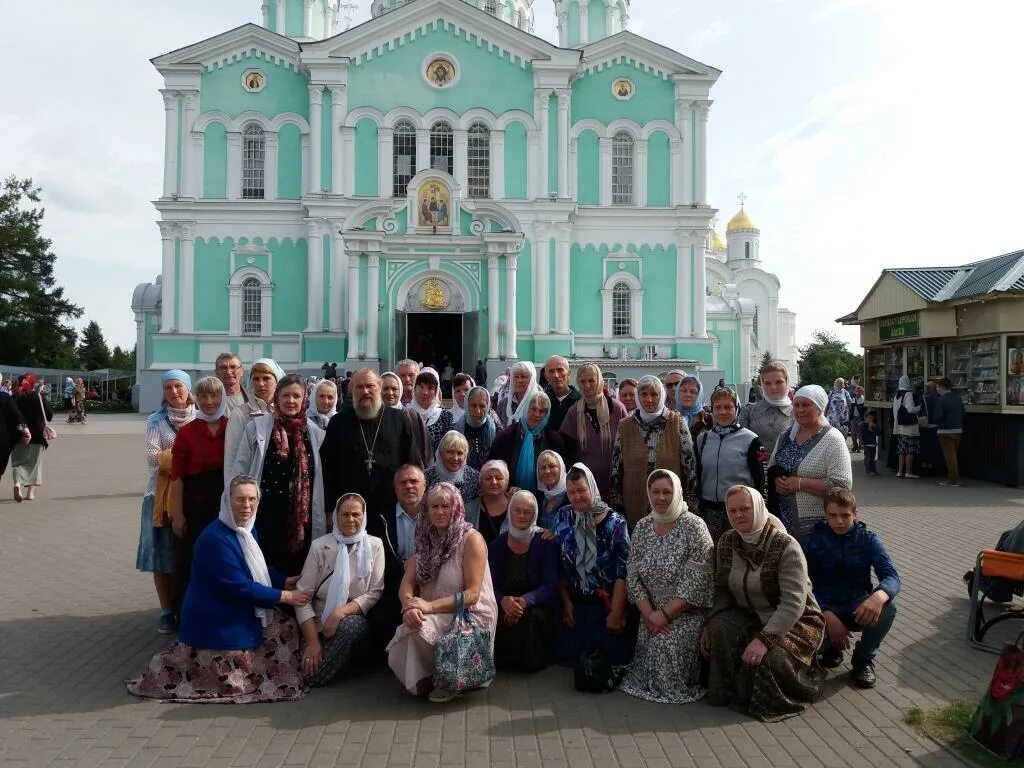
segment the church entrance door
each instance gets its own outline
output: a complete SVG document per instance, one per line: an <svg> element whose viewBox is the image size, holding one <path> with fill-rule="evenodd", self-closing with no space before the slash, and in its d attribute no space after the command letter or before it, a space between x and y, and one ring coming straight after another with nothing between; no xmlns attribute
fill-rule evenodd
<svg viewBox="0 0 1024 768"><path fill-rule="evenodd" d="M404 317L396 318L397 323L406 322L406 352L402 357L408 357L435 368L440 373L449 361L456 372L464 370L463 349L464 313L403 313Z"/></svg>

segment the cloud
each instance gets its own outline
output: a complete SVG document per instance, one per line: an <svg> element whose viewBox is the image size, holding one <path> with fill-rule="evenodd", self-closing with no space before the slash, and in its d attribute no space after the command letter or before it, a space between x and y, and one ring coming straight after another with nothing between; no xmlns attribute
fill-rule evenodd
<svg viewBox="0 0 1024 768"><path fill-rule="evenodd" d="M693 33L688 37L685 50L697 54L711 47L729 33L731 27L725 20L717 19Z"/></svg>

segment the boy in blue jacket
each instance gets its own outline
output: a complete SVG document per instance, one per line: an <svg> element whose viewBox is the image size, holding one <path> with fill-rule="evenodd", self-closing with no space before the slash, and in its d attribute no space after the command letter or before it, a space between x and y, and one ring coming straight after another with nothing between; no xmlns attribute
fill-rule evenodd
<svg viewBox="0 0 1024 768"><path fill-rule="evenodd" d="M851 646L851 632L861 632L853 650L851 678L855 686L872 689L876 681L874 661L878 649L892 625L896 613L895 598L901 588L899 575L879 537L857 518L856 500L852 492L844 488L830 488L825 495L826 520L818 523L803 543L814 594L825 616L825 636L820 661L827 668L835 668L842 663L844 650ZM877 585L871 581L873 568Z"/></svg>

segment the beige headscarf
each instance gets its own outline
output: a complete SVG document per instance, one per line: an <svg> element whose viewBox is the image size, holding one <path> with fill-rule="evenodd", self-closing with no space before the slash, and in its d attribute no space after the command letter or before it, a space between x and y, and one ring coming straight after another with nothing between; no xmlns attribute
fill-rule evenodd
<svg viewBox="0 0 1024 768"><path fill-rule="evenodd" d="M648 475L647 484L648 501L650 506L652 520L659 524L670 524L676 522L683 514L688 512L688 506L683 498L680 480L674 472L664 469L656 469ZM673 494L669 508L666 513L662 514L656 511L650 496L650 488L654 481L663 478L667 479L671 482L673 489Z"/></svg>
<svg viewBox="0 0 1024 768"><path fill-rule="evenodd" d="M580 449L585 449L589 430L586 417L586 406L596 409L602 447L607 452L611 453L613 437L610 426L610 415L607 398L604 393L602 372L599 366L593 363L588 363L581 366L577 372L577 386L579 386L580 377L585 373L593 373L601 384L601 388L595 402L591 402L584 398L577 406L577 442Z"/></svg>
<svg viewBox="0 0 1024 768"><path fill-rule="evenodd" d="M766 525L770 524L782 532L786 531L785 527L781 520L767 510L764 499L756 489L743 485L734 485L727 490L725 496L726 500L734 493L741 491L747 492L751 500L753 511L753 522L750 533L743 533L737 530L736 532L746 544L755 545L759 542Z"/></svg>

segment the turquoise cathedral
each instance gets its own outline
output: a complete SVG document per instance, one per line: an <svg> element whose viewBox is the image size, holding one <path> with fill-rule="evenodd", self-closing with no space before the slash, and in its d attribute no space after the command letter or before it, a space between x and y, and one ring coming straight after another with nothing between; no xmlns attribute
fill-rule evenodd
<svg viewBox="0 0 1024 768"><path fill-rule="evenodd" d="M163 192L156 204L162 246L161 271L154 283L139 285L131 301L138 328L140 406L147 410L159 404L159 374L170 367L209 372L219 352L236 351L246 363L270 355L287 369L315 373L326 360L350 369L366 365L388 369L399 359L451 360L458 371L484 359L492 375L517 358L541 362L551 354L599 362L612 377L684 367L743 385L763 350L792 359L793 315L778 307L778 279L760 268L759 231L742 208L729 224L725 241L712 228L716 212L707 202L707 146L710 91L721 72L628 31L629 0L554 0L558 45L533 35L534 0L375 0L369 21L342 31L340 0L264 0L261 25L249 24L157 57L165 112Z"/></svg>

